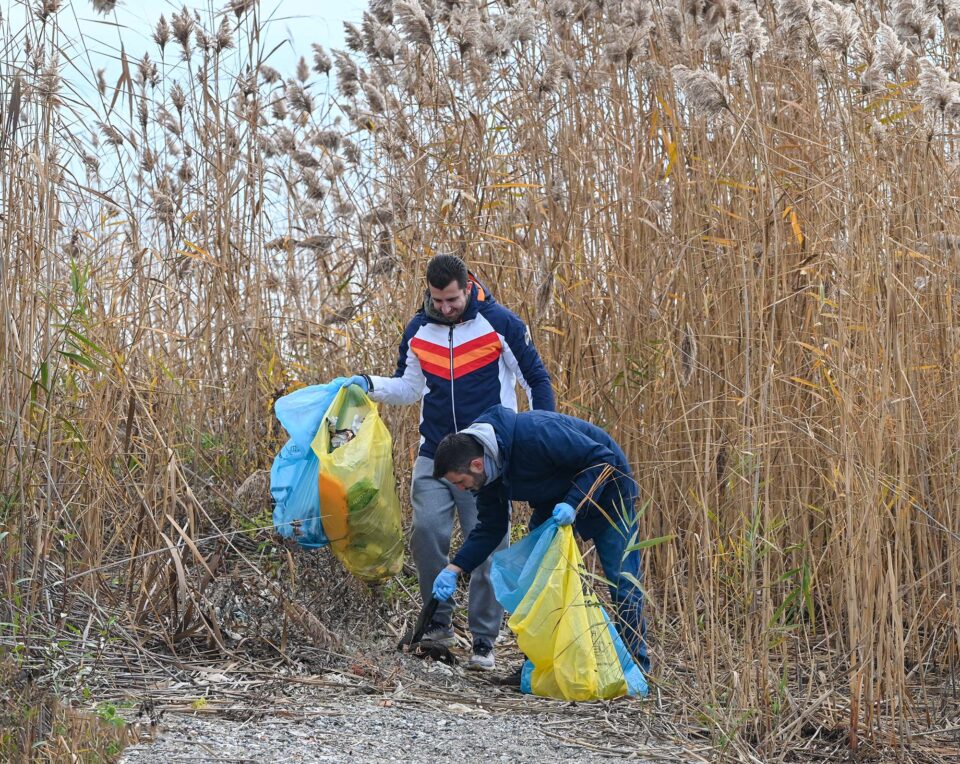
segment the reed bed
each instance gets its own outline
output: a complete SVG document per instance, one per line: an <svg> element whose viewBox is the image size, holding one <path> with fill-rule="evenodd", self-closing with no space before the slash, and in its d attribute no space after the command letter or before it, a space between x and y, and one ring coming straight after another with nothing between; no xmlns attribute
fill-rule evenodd
<svg viewBox="0 0 960 764"><path fill-rule="evenodd" d="M269 506L240 511L232 491L280 447L270 401L291 386L348 372L390 369L402 323L420 300L424 262L435 251L460 252L500 299L526 319L556 383L561 409L604 425L626 447L642 486L647 575L656 683L676 721L698 729L731 759L780 760L818 745L936 754L937 729L955 729L960 517L954 509L958 486L958 152L960 12L953 2L648 2L644 0L373 0L338 52L314 46L291 74L272 68L257 2L158 18L152 51L140 59L118 52L116 82L90 71L89 97L73 83L90 58L58 31L59 1L30 4L26 25L8 31L0 68L0 413L4 445L0 484L4 649L16 662L42 662L44 644L92 624L161 637L169 648L198 619L210 556L199 540L269 526ZM412 464L414 411L387 410L400 475Z"/></svg>

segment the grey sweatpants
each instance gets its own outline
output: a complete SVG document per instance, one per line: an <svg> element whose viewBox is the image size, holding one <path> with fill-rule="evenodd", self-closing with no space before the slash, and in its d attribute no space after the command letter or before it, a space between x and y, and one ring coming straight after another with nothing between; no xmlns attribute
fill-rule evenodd
<svg viewBox="0 0 960 764"><path fill-rule="evenodd" d="M449 562L450 547L455 512L459 517L462 534L465 539L478 521L475 495L457 488L446 481L433 478L433 459L419 455L414 466L411 491L411 501L413 509L413 523L410 548L417 571L422 600L425 604L432 595L432 586L437 575ZM490 578L491 558L472 572L469 587L468 624L473 637L487 639L492 644L498 635L503 615L503 609L496 600ZM441 602L434 617L435 621L447 626L451 621L452 601ZM496 549L506 548L509 540L509 531Z"/></svg>

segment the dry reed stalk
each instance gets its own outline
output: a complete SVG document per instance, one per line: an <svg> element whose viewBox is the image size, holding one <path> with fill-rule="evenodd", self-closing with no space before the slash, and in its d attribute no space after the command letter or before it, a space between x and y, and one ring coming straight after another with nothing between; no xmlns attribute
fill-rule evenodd
<svg viewBox="0 0 960 764"><path fill-rule="evenodd" d="M76 133L57 98L55 8L31 20L0 63L0 311L0 412L4 452L0 484L3 614L31 647L72 603L96 594L138 614L131 627L172 636L205 571L186 543L228 523L229 508L208 502L219 483L239 483L252 466L264 466L280 443L268 409L272 394L292 383L391 367L401 324L421 300L423 263L435 251L462 252L499 298L527 319L556 384L562 409L603 424L625 446L650 505L641 522L646 537L677 536L646 553L657 679L678 716L745 758L782 759L815 728L839 730L852 748L940 725L952 702L938 695L959 653L957 469L958 215L950 193L957 172L955 20L950 11L899 5L885 27L834 4L760 3L755 11L726 4L465 2L447 17L410 1L393 14L374 7L347 52L316 50L297 72L270 74L259 45L257 4L235 4L236 26L184 11L156 28L157 73L125 57L91 103L76 106L106 131L93 142ZM401 476L413 460L416 412L387 408ZM331 72L352 125L334 125L326 91ZM130 557L120 575L83 574ZM70 582L56 603L46 585L57 577Z"/></svg>

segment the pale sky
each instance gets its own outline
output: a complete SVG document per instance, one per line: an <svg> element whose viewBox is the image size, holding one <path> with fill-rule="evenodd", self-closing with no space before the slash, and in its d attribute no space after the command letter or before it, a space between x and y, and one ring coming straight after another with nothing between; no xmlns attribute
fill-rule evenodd
<svg viewBox="0 0 960 764"><path fill-rule="evenodd" d="M139 2L135 0L120 0L113 12L106 16L96 13L89 0L67 0L57 14L57 20L67 39L60 42L66 56L74 65L65 67L64 74L81 92L91 85L96 69L105 68L108 82L112 85L119 74L118 62L121 45L132 62L139 60L146 51L155 62L160 60L159 50L151 36L161 13L169 21L184 5L198 10L204 19L212 12L218 15L227 7L227 0L191 0ZM286 76L291 76L300 55L311 61L311 43L319 43L327 48L343 48L343 21L352 21L359 24L368 0L260 0L260 16L265 28L263 39L265 51L280 46L269 59L269 64ZM15 40L27 12L38 4L38 0L0 0L0 10L3 20L0 36L4 35L8 24ZM180 53L171 51L174 43L167 47L167 60L176 62Z"/></svg>
<svg viewBox="0 0 960 764"><path fill-rule="evenodd" d="M359 23L368 0L260 0L260 18L266 24L266 48L286 40L293 44L281 50L287 53L287 61L281 60L273 66L283 72L295 64L300 55L311 56L310 43L318 42L328 48L343 48L343 21ZM227 7L226 0L212 3L201 0L155 0L151 2L138 2L134 0L122 0L118 2L114 16L102 16L94 12L89 0L71 0L72 9L85 36L92 35L116 48L118 39L122 38L127 51L148 50L153 54L157 48L150 38L155 24L162 13L168 20L185 5L190 8L196 8L203 16L211 10L218 12ZM275 56L282 56L279 50Z"/></svg>

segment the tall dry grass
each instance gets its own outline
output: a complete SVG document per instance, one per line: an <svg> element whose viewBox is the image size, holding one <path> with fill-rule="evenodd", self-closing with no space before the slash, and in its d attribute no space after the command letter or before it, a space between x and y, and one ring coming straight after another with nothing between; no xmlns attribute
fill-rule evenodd
<svg viewBox="0 0 960 764"><path fill-rule="evenodd" d="M849 745L902 743L948 716L958 648L957 389L957 150L959 13L952 3L713 2L373 0L368 14L347 30L348 51L313 50L292 74L273 71L256 33L263 23L256 2L231 2L226 13L165 19L149 60L122 59L120 82L103 82L99 101L79 102L58 78L56 3L43 3L20 34L31 46L7 47L2 73L2 269L3 583L18 659L36 659L47 639L88 618L116 618L127 638L159 632L171 647L197 615L198 541L228 526L230 488L278 447L268 412L270 396L290 382L391 367L402 323L418 303L424 262L434 251L460 251L501 300L527 319L558 387L561 408L607 426L633 459L646 501L643 535L670 538L646 555L656 679L675 714L710 735L730 756L771 760L836 733ZM390 411L401 472L415 448L410 412Z"/></svg>

